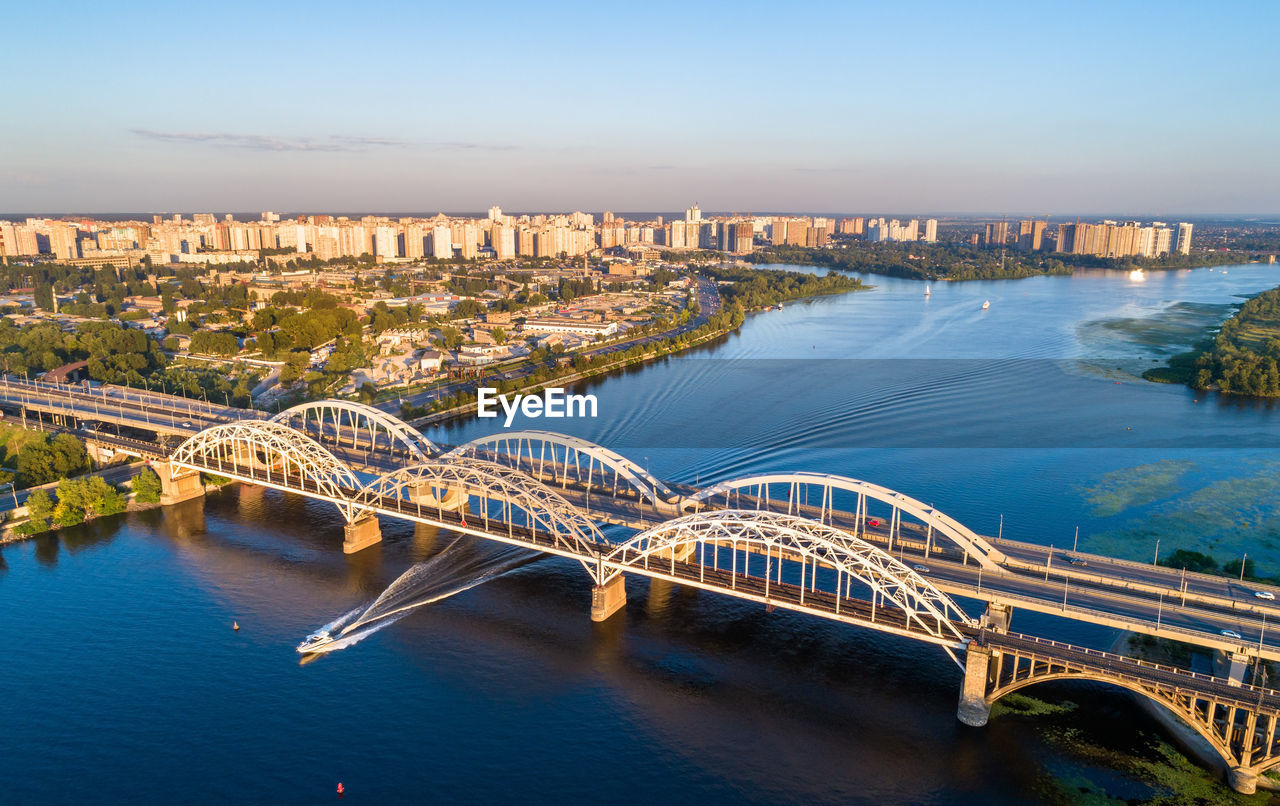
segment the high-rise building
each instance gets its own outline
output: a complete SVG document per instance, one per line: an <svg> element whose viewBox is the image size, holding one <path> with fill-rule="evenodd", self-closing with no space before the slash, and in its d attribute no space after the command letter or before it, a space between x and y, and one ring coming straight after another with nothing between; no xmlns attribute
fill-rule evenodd
<svg viewBox="0 0 1280 806"><path fill-rule="evenodd" d="M701 221L701 211L696 203L685 211L685 220L695 222Z"/></svg>
<svg viewBox="0 0 1280 806"><path fill-rule="evenodd" d="M1179 254L1188 255L1191 247L1193 224L1186 222L1180 222L1177 229L1176 250Z"/></svg>
<svg viewBox="0 0 1280 806"><path fill-rule="evenodd" d="M80 257L77 239L79 230L75 224L56 223L51 227L49 237L51 251L55 258L62 260L76 259Z"/></svg>
<svg viewBox="0 0 1280 806"><path fill-rule="evenodd" d="M398 233L395 227L386 225L375 227L374 233L375 241L375 256L385 258L395 258L399 256L398 241Z"/></svg>
<svg viewBox="0 0 1280 806"><path fill-rule="evenodd" d="M496 223L491 232L491 238L496 257L500 260L506 260L513 259L516 255L516 232L513 227Z"/></svg>
<svg viewBox="0 0 1280 806"><path fill-rule="evenodd" d="M1047 221L1031 220L1024 220L1019 222L1019 233L1016 247L1023 251L1039 251L1043 246L1044 235L1047 225Z"/></svg>
<svg viewBox="0 0 1280 806"><path fill-rule="evenodd" d="M1009 227L1006 221L987 224L985 229L984 244L988 246L992 246L1003 245L1007 243L1009 234Z"/></svg>
<svg viewBox="0 0 1280 806"><path fill-rule="evenodd" d="M1155 230L1154 239L1154 247L1153 254L1158 255L1168 254L1172 249L1172 229L1161 222L1157 222L1153 225Z"/></svg>
<svg viewBox="0 0 1280 806"><path fill-rule="evenodd" d="M450 227L446 224L438 224L432 228L431 238L433 259L448 260L453 257L453 245Z"/></svg>
<svg viewBox="0 0 1280 806"><path fill-rule="evenodd" d="M938 224L937 219L930 219L925 220L924 242L933 243L937 241L937 226Z"/></svg>
<svg viewBox="0 0 1280 806"><path fill-rule="evenodd" d="M418 223L409 223L404 226L404 256L409 259L422 259L425 255L425 249L426 233L422 225Z"/></svg>

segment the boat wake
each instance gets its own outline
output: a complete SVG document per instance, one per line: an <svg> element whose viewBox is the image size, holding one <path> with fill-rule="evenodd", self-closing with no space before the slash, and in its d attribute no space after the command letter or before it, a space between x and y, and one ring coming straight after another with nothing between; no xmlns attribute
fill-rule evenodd
<svg viewBox="0 0 1280 806"><path fill-rule="evenodd" d="M458 537L438 554L409 568L369 605L355 608L313 632L298 647L298 652L307 655L330 652L349 647L399 620L413 610L445 599L510 572L543 556L540 552L514 547L478 546L472 538Z"/></svg>

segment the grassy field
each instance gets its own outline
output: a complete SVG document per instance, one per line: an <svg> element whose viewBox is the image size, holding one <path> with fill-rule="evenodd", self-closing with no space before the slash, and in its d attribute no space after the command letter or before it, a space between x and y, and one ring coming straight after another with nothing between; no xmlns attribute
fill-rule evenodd
<svg viewBox="0 0 1280 806"><path fill-rule="evenodd" d="M17 455L23 446L32 440L41 438L40 432L24 429L19 426L0 424L0 466L11 468L16 467Z"/></svg>

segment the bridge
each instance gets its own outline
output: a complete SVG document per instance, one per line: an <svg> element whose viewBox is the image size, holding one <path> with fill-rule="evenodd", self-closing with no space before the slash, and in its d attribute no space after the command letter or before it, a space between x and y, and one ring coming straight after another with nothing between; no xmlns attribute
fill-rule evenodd
<svg viewBox="0 0 1280 806"><path fill-rule="evenodd" d="M165 505L203 495L202 472L321 500L336 506L346 522L343 550L357 552L381 540L380 517L431 525L573 560L592 578L591 618L603 621L626 606L625 576L648 577L930 644L950 656L964 672L957 715L967 725L982 726L998 698L1027 686L1053 680L1086 680L1118 686L1161 705L1201 736L1220 756L1233 788L1253 792L1260 774L1280 763L1280 692L1266 687L1265 661L1280 661L1280 646L1266 628L1277 607L1231 580L981 535L927 503L871 482L830 474L766 473L699 487L662 481L629 458L579 438L543 431L506 432L458 446L438 445L384 411L347 401L313 401L271 416L146 391L62 386L8 379L0 382L0 408L11 421L76 432L101 456L120 453L147 457L160 474ZM1215 676L1012 631L1010 622L1016 608L1192 644L1214 652L1222 670Z"/></svg>

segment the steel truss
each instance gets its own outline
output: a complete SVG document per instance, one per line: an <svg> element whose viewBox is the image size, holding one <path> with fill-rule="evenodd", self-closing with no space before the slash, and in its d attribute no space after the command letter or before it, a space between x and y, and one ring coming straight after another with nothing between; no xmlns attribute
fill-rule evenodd
<svg viewBox="0 0 1280 806"><path fill-rule="evenodd" d="M674 503L679 497L666 484L633 461L607 448L580 438L544 431L528 430L501 433L477 439L459 446L446 454L443 458L466 456L489 458L512 466L549 483L564 484L569 481L607 488L611 486L615 494L621 489L630 489L642 499L656 505Z"/></svg>
<svg viewBox="0 0 1280 806"><path fill-rule="evenodd" d="M874 500L889 504L893 509L893 518L889 525L891 542L901 525L901 513L905 513L920 521L927 528L927 539L931 542L935 533L950 541L988 570L997 570L1006 556L988 541L951 517L920 501L888 488L852 478L836 475L805 472L764 474L720 482L684 499L681 505L686 511L695 511L716 504L722 498L724 507L741 507L743 495L751 497L762 510L767 503L777 500L770 497L770 487L785 485L788 494L779 502L786 504L788 514L798 514L811 499L808 493L809 488L816 488L820 494L812 497L818 501L817 521L831 523L833 509L833 490L843 490L857 495L855 534L861 534L867 525L867 501Z"/></svg>
<svg viewBox="0 0 1280 806"><path fill-rule="evenodd" d="M278 413L270 420L299 428L303 432L318 433L321 439L332 438L336 444L343 445L344 437L350 440L349 447L357 449L363 448L375 453L379 448L379 436L385 436L388 447L403 449L412 460L424 461L439 453L439 449L416 429L390 414L362 403L338 400L321 400L301 404Z"/></svg>
<svg viewBox="0 0 1280 806"><path fill-rule="evenodd" d="M846 532L806 518L772 512L740 510L716 510L682 516L635 535L604 558L611 569L623 570L629 567L649 568L649 564L674 563L680 555L721 572L718 548L731 549L732 574L763 579L766 584L781 581L784 561L791 561L800 565L801 589L817 585L818 568L835 569L835 596L848 597L853 581L871 588L873 607L881 603L900 609L918 630L935 639L959 645L967 640L957 625L973 626L975 622L951 599L914 570L881 549ZM752 563L752 555L764 555Z"/></svg>

